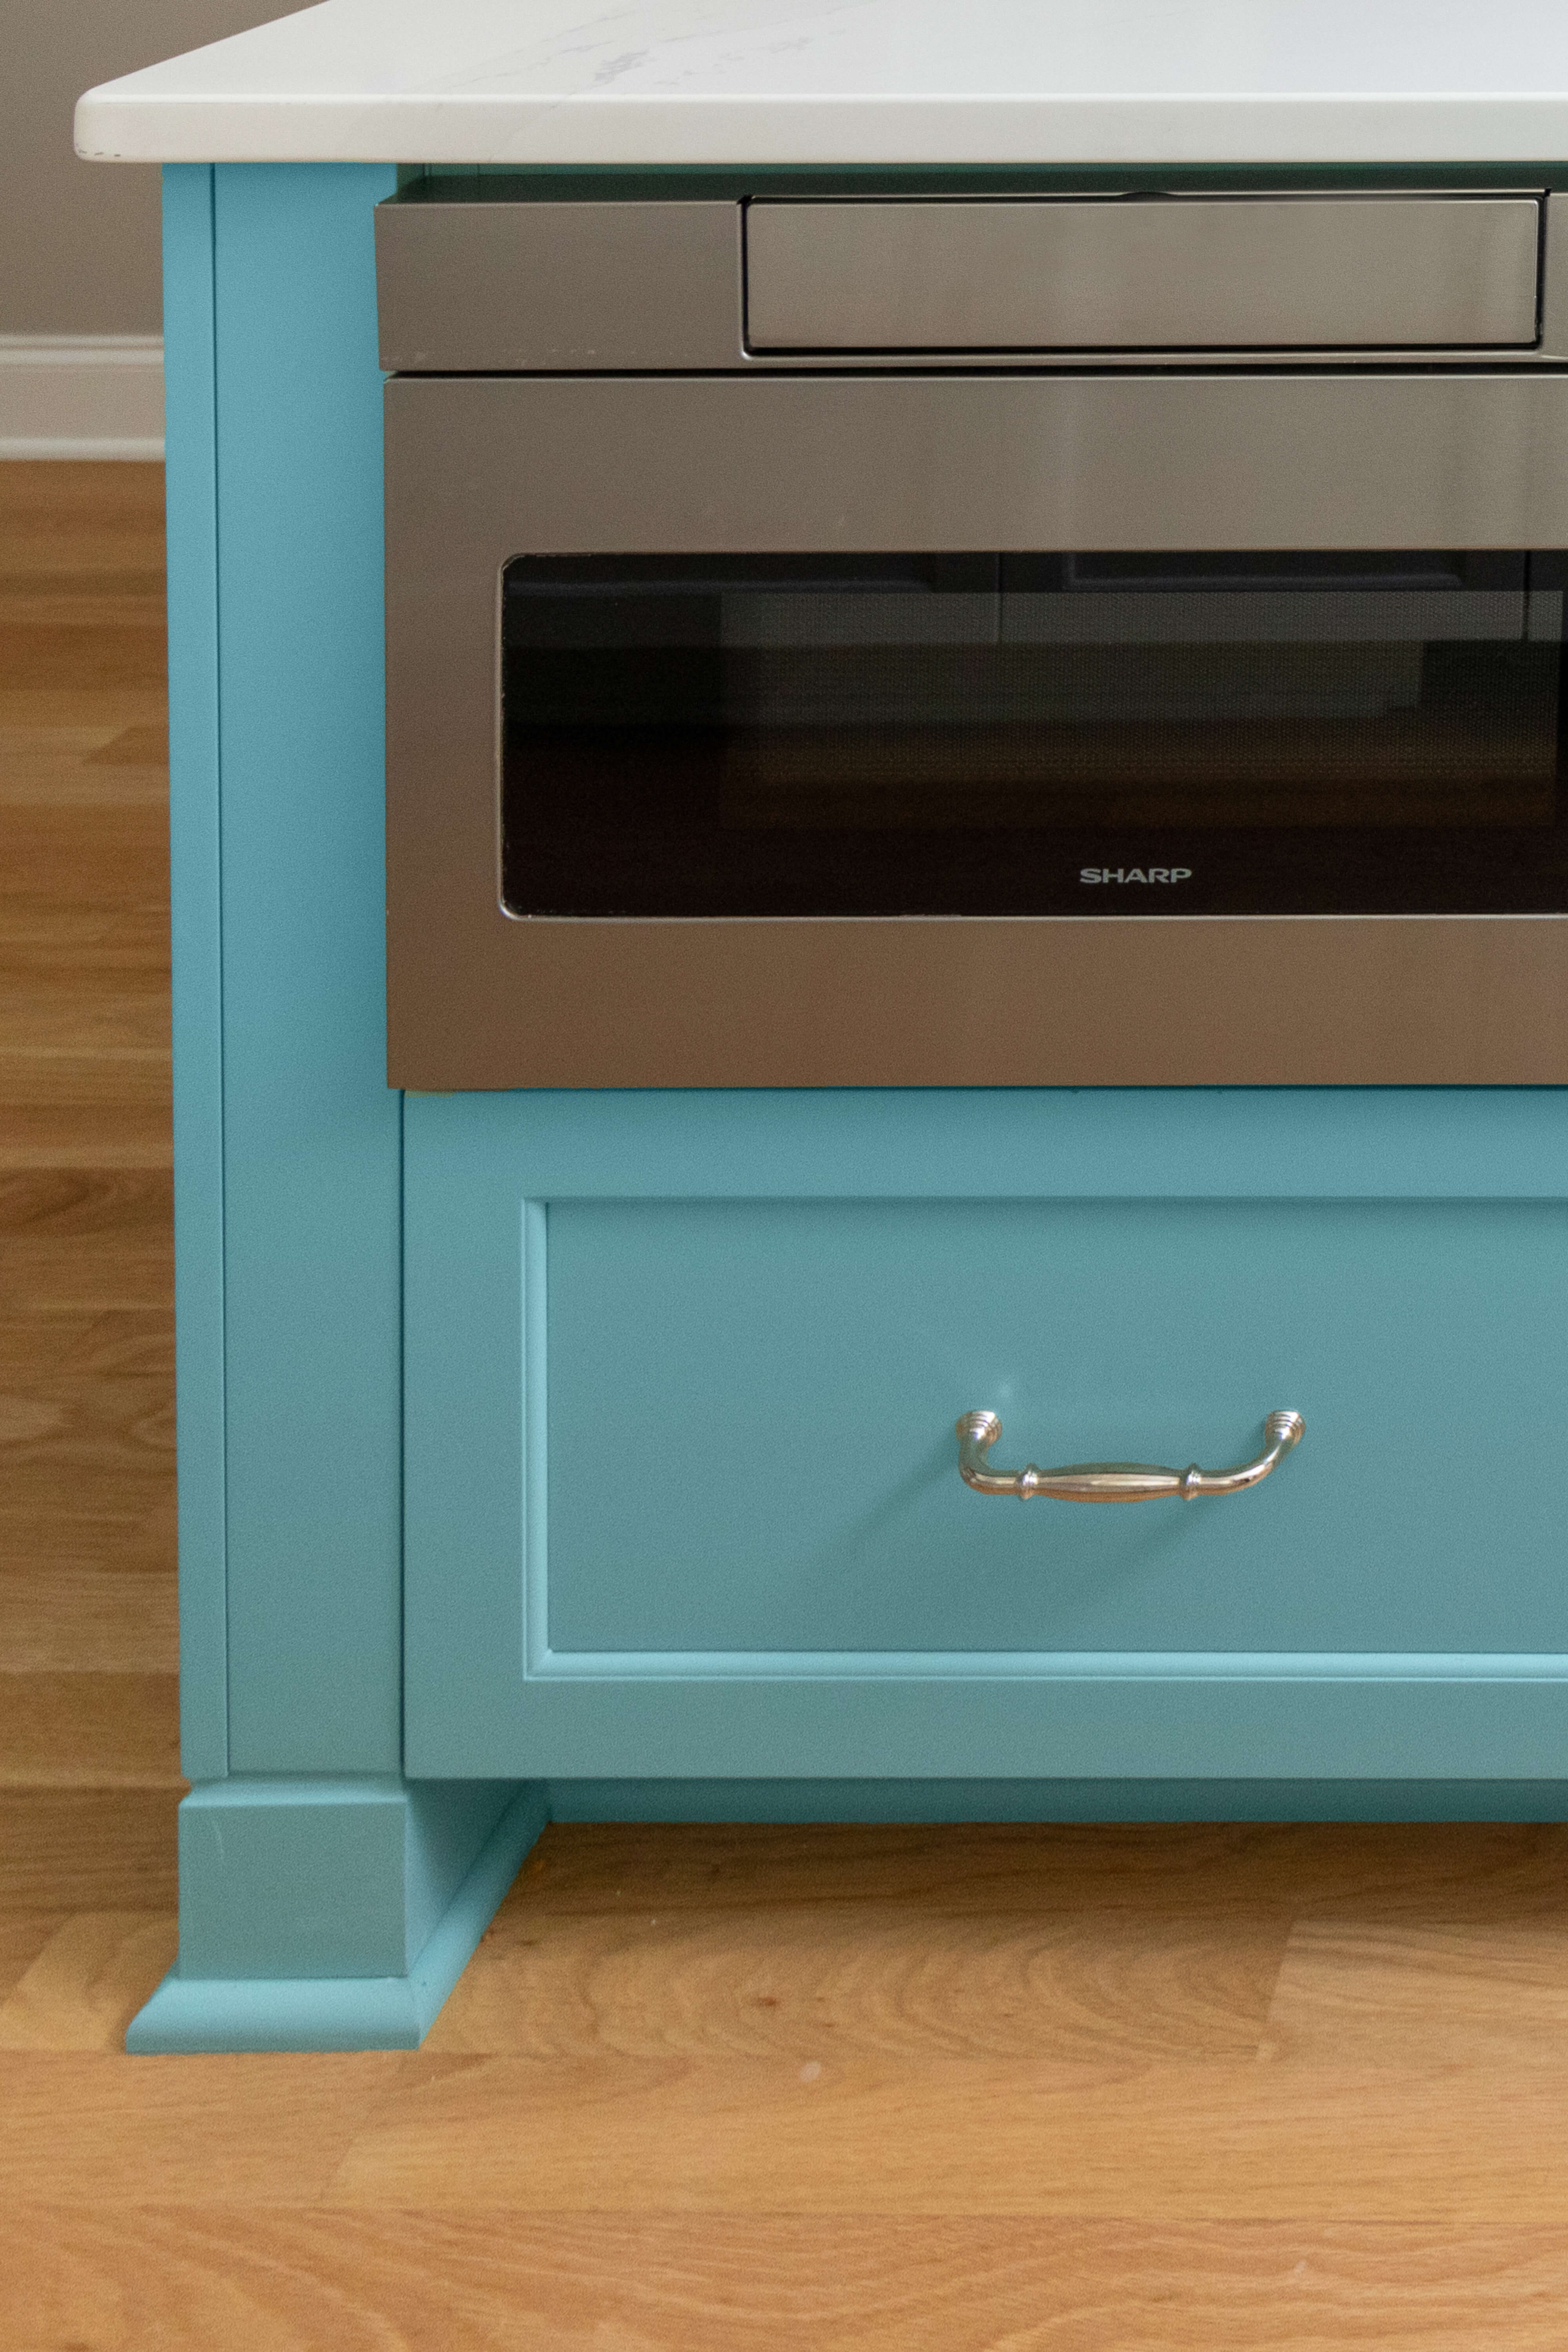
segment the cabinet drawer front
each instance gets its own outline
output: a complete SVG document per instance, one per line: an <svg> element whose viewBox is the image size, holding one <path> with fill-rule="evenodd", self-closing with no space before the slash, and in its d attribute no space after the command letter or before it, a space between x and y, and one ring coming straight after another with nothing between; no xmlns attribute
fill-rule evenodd
<svg viewBox="0 0 1568 2352"><path fill-rule="evenodd" d="M755 349L909 351L1523 347L1535 343L1541 201L1533 196L1289 196L1144 200L753 202L746 211L748 339Z"/></svg>
<svg viewBox="0 0 1568 2352"><path fill-rule="evenodd" d="M1568 1387L1568 1207L1534 1173L1511 1199L1450 1139L1451 1194L1379 1198L1349 1134L1335 1183L1263 1190L1268 1155L1251 1154L1252 1196L1220 1197L1223 1156L1173 1152L1168 1127L1208 1114L1149 1108L1149 1146L1118 1198L1075 1193L1082 1153L1026 1150L965 1192L943 1192L899 1135L866 1130L855 1189L819 1178L791 1192L786 1154L710 1152L721 1192L681 1192L684 1143L657 1130L656 1097L626 1097L584 1149L595 1111L552 1097L410 1102L407 1179L407 1664L410 1769L582 1773L1535 1773L1568 1742L1568 1568L1545 1444ZM1260 1450L1267 1412L1302 1412L1306 1437L1265 1483L1235 1496L1102 1507L977 1495L960 1480L954 1420L977 1408L1002 1417L997 1461L1238 1464ZM729 1114L709 1097L712 1145Z"/></svg>
<svg viewBox="0 0 1568 2352"><path fill-rule="evenodd" d="M1541 1477L1541 1415L1568 1393L1568 1212L1539 1203L821 1202L562 1202L548 1210L548 1644L551 1654L1568 1651L1568 1603L1555 1483ZM1307 1438L1266 1486L1229 1498L1100 1507L979 1496L960 1482L953 1422L971 1407L1000 1413L1000 1460L1238 1463L1259 1449L1264 1412L1283 1406L1305 1414Z"/></svg>

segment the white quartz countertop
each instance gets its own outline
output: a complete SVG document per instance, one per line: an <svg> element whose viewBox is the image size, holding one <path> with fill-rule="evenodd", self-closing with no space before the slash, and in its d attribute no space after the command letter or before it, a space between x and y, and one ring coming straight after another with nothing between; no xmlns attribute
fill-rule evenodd
<svg viewBox="0 0 1568 2352"><path fill-rule="evenodd" d="M92 158L197 161L322 159L526 165L1539 163L1568 157L1568 0L326 0L319 5L88 92L76 111L78 150Z"/></svg>

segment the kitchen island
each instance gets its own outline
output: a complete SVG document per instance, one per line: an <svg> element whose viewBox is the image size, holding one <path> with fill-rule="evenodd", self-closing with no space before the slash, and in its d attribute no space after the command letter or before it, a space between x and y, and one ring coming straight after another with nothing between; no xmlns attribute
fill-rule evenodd
<svg viewBox="0 0 1568 2352"><path fill-rule="evenodd" d="M1539 207L1546 292L1493 378L1543 399L1556 387L1551 226L1568 157L1568 32L1558 11L1524 4L1432 21L1412 5L1117 8L662 5L584 24L564 7L328 5L87 96L77 119L82 152L165 162L183 1742L180 1962L131 2033L140 2049L403 2046L418 2041L546 1819L1562 1817L1568 1778L1568 1612L1561 1528L1539 1446L1568 1384L1568 1097L1533 1079L1561 1049L1562 1013L1538 972L1459 1040L1466 1084L1439 1058L1376 1064L1377 1085L1258 1083L1261 1065L1218 1063L1204 1086L1097 1085L1126 1066L1086 1053L1064 1084L925 1084L898 1062L895 1005L883 1084L638 1082L387 1086L385 488L375 208L625 207L876 197L1025 204L1116 196L1458 197ZM1280 1408L1305 1414L1304 1444L1256 1496L1011 1513L960 1481L953 1416L1000 1409L1010 1445L1238 1463ZM1464 546L1523 549L1548 492L1493 470L1468 483L1480 531L1524 483L1526 520ZM739 490L707 512L708 547L732 544ZM439 355L393 381L437 383Z"/></svg>

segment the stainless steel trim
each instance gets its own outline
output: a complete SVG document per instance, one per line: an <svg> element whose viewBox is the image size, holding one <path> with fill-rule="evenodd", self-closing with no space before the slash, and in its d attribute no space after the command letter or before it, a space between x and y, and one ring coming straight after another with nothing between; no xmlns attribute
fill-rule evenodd
<svg viewBox="0 0 1568 2352"><path fill-rule="evenodd" d="M986 374L1014 363L1034 374L1071 373L1091 367L1104 375L1160 375L1179 372L1215 374L1292 364L1345 373L1386 372L1392 367L1468 366L1482 361L1494 367L1507 366L1526 373L1568 362L1561 337L1554 352L1547 352L1540 344L1479 352L1474 348L1447 347L1394 352L1371 347L1340 347L1289 353L1268 348L1142 350L1070 350L1007 354L991 351L844 352L761 351L748 347L742 355L747 373L818 375L872 367L886 374L929 374L935 366L956 374Z"/></svg>
<svg viewBox="0 0 1568 2352"><path fill-rule="evenodd" d="M1568 361L1568 191L1549 195L1544 207L1542 242L1540 352L1543 360Z"/></svg>
<svg viewBox="0 0 1568 2352"><path fill-rule="evenodd" d="M395 379L386 386L389 553L395 585L425 599L481 595L489 622L496 568L517 552L1023 549L1524 548L1568 546L1568 373L1479 372L1097 376L1002 374Z"/></svg>
<svg viewBox="0 0 1568 2352"><path fill-rule="evenodd" d="M746 347L742 332L742 209L737 200L565 201L479 198L468 184L428 181L382 204L375 214L382 365L404 373L489 373L613 369L796 373L857 365L855 354L809 355ZM1530 367L1549 357L1568 358L1568 256L1553 274L1550 233L1543 285L1544 342L1510 347L1511 363ZM1278 362L1279 351L1248 346L1219 352L1184 346L1161 352L1158 364L1213 369ZM878 365L897 372L930 369L932 360L964 373L995 365L988 352L881 352ZM1038 365L1068 368L1085 362L1117 372L1149 368L1148 352L1103 349L1039 353ZM1418 190L1381 201L1540 205L1540 192L1505 189L1469 198ZM1387 362L1376 348L1341 345L1314 351L1315 360L1353 370ZM1474 359L1474 349L1449 345L1420 351L1421 361ZM437 192L463 185L461 197Z"/></svg>
<svg viewBox="0 0 1568 2352"><path fill-rule="evenodd" d="M989 1450L1002 1434L1001 1420L988 1411L967 1412L957 1421L961 1475L965 1484L980 1494L1028 1499L1036 1496L1089 1503L1121 1503L1175 1497L1186 1500L1231 1495L1258 1485L1300 1441L1305 1430L1301 1415L1291 1410L1270 1411L1264 1423L1267 1448L1248 1463L1230 1470L1206 1473L1194 1464L1184 1471L1132 1463L1100 1463L1042 1470L1031 1464L1019 1472L1001 1472L988 1463Z"/></svg>
<svg viewBox="0 0 1568 2352"><path fill-rule="evenodd" d="M753 349L827 352L1240 349L1530 347L1536 342L1541 205L1539 197L1392 195L1181 196L1005 200L754 201L746 207L747 340Z"/></svg>
<svg viewBox="0 0 1568 2352"><path fill-rule="evenodd" d="M429 1091L525 1087L1416 1085L1568 1085L1568 918L1160 919L648 922L510 921L495 908L491 847L467 818L450 856L404 803L393 811L389 845L389 1077L392 1085ZM975 1003L1005 1006L1005 1016L977 1024ZM1289 1021L1260 1019L1259 1006L1289 1003ZM454 782L450 771L434 771L436 790Z"/></svg>
<svg viewBox="0 0 1568 2352"><path fill-rule="evenodd" d="M381 365L387 370L477 371L649 368L734 368L741 364L742 273L740 208L732 202L411 202L402 198L378 205L374 213Z"/></svg>
<svg viewBox="0 0 1568 2352"><path fill-rule="evenodd" d="M393 1084L427 1089L535 1086L1568 1083L1568 918L1127 919L569 922L513 919L500 907L497 843L497 614L500 567L515 553L738 551L1568 545L1568 375L1477 371L1468 374L1146 377L858 375L626 379L396 379L386 387L389 1069ZM977 1024L977 1003L1005 1010Z"/></svg>

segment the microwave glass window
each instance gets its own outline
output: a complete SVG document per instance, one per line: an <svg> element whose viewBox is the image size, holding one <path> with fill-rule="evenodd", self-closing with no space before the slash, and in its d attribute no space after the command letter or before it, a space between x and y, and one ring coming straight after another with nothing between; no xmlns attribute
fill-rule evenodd
<svg viewBox="0 0 1568 2352"><path fill-rule="evenodd" d="M1568 905L1559 799L1564 562L1511 553L517 558L502 575L500 892L520 916L634 917L1558 910Z"/></svg>

